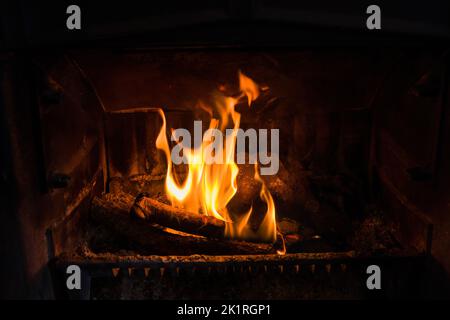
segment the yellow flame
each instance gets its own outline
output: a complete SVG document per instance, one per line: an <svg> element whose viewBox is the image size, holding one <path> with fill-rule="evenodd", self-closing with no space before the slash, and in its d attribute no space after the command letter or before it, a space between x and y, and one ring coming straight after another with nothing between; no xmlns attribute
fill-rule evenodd
<svg viewBox="0 0 450 320"><path fill-rule="evenodd" d="M164 113L161 109L157 110L163 122L156 141L156 147L165 153L167 164L167 170L165 184L166 193L173 206L181 207L189 211L212 216L226 222L225 236L241 239L255 239L263 241L276 241L276 233L275 207L273 199L264 182L259 175L255 166L255 179L262 184L261 188L260 197L267 205L267 210L259 228L255 232L249 225L249 220L253 210L252 208L246 213L237 218L232 218L226 206L237 192L237 177L239 169L234 160L237 134L240 124L241 114L235 111L235 106L241 98L246 97L249 105L259 96L259 87L250 78L239 72L239 81L241 94L238 98L228 97L217 95L213 108L202 104L201 108L208 111L214 109L218 112L220 119L214 119L212 111L208 112L211 117L209 128L214 129L218 128L223 132L227 129L232 129L231 134L225 134L225 139L222 150L216 150L216 156L224 161L220 163L207 163L205 160L208 155L205 151L212 142L204 137L200 147L188 149L183 149L184 155L188 161L187 175L182 183L173 168L169 146L166 134L166 121Z"/></svg>
<svg viewBox="0 0 450 320"><path fill-rule="evenodd" d="M239 78L240 88L243 93L247 96L248 100L248 105L250 106L252 101L256 100L256 99L259 95L259 89L257 85L250 78L246 76L240 71L239 72Z"/></svg>
<svg viewBox="0 0 450 320"><path fill-rule="evenodd" d="M276 214L275 205L272 197L264 182L260 176L258 172L258 167L259 166L255 165L255 180L256 180L262 183L260 194L261 199L267 204L267 210L263 220L258 230L258 237L266 241L270 241L274 242L277 236L276 223Z"/></svg>

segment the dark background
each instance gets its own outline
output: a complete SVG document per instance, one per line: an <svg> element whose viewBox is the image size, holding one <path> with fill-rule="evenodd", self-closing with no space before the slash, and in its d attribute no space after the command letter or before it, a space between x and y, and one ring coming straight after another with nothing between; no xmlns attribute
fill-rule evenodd
<svg viewBox="0 0 450 320"><path fill-rule="evenodd" d="M49 49L64 46L121 46L138 41L142 45L164 46L185 45L191 46L208 45L280 46L335 45L376 45L421 44L432 41L448 41L450 34L449 18L450 10L450 2L443 0L419 1L316 1L223 0L211 1L206 0L182 1L137 1L3 1L0 8L1 31L0 36L0 46L3 50L33 48ZM382 30L366 30L366 9L371 3L381 6ZM66 8L71 4L78 4L81 9L82 30L66 30Z"/></svg>
<svg viewBox="0 0 450 320"><path fill-rule="evenodd" d="M0 60L13 55L26 60L36 54L64 52L71 49L90 48L198 48L219 49L233 47L256 48L314 48L367 47L371 48L390 47L403 47L405 51L416 52L418 47L422 50L448 48L450 36L450 2L442 0L422 1L255 1L248 0L193 1L2 1L0 5ZM1 284L7 296L30 296L23 273L11 262L22 260L22 245L18 240L23 234L10 227L19 225L7 210L2 210L1 243ZM440 257L446 257L448 245L448 198L446 176L441 176L444 186L433 210L442 237L437 239ZM366 9L371 3L381 6L382 30L366 30ZM74 3L81 7L81 30L66 30L66 7ZM1 204L6 203L16 196L8 183L9 175L7 161L1 161L2 181ZM3 137L10 134L2 127L2 158L6 153L8 142ZM16 233L18 239L8 238L4 235ZM444 144L450 140L447 129ZM449 269L450 264L448 256L444 262ZM26 73L27 65L18 67ZM447 152L442 161L449 158ZM34 297L46 294L34 293ZM24 119L23 126L29 123ZM2 110L0 117L5 116Z"/></svg>

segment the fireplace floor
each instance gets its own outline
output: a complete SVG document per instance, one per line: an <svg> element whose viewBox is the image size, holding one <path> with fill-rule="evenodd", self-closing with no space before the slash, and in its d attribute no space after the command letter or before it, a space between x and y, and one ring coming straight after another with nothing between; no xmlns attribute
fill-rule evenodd
<svg viewBox="0 0 450 320"><path fill-rule="evenodd" d="M415 253L388 255L360 256L355 251L306 253L231 255L207 255L203 254L183 255L141 255L131 251L96 253L84 246L79 246L74 252L61 254L53 262L53 274L55 289L60 297L74 299L354 299L375 297L373 293L368 291L365 284L367 266L377 264L383 271L383 277L396 280L382 284L384 297L417 297L421 292L422 279L426 264L426 256ZM82 271L82 291L68 292L64 287L65 271L68 265L79 265Z"/></svg>
<svg viewBox="0 0 450 320"><path fill-rule="evenodd" d="M173 230L155 225L150 232L140 221L124 218L108 220L106 215L91 214L91 220L86 231L86 245L93 253L110 253L131 255L135 254L148 255L181 255L204 254L222 255L231 254L264 254L275 253L282 245L279 238L274 245L264 244L255 244L234 240L218 240L187 234L179 233ZM413 248L405 248L396 240L394 227L384 215L382 211L372 206L366 209L367 213L362 219L357 217L351 223L351 233L339 235L337 230L330 237L328 233L322 234L306 221L299 221L291 218L296 206L290 210L291 214L288 218L280 212L278 226L284 236L287 253L296 253L339 252L354 251L362 256L385 255L395 255L407 252L414 252ZM144 192L153 198L165 202L163 176L139 175L127 179L119 178L113 178L110 183L110 191L107 196L110 202L120 202L123 194L135 197ZM121 229L117 224L123 225L134 224L136 232ZM335 217L324 212L322 220L328 220L331 225ZM142 239L148 235L156 240ZM344 240L334 241L338 238ZM223 244L224 242L232 245Z"/></svg>
<svg viewBox="0 0 450 320"><path fill-rule="evenodd" d="M311 226L291 218L280 218L280 229L292 236L286 236L286 253L282 255L276 253L280 248L279 240L274 245L249 243L235 240L217 240L175 233L160 227L150 227L127 216L111 220L106 217L93 214L87 226L84 239L80 245L57 256L53 265L56 290L65 294L63 289L58 289L58 284L64 283L64 271L67 266L73 264L79 265L84 271L85 290L69 297L86 299L131 298L197 298L201 299L214 298L282 299L311 298L358 298L370 296L362 279L366 279L365 268L371 264L382 265L393 276L398 278L397 286L383 292L388 295L405 294L416 294L409 287L409 280L422 270L426 256L411 248L402 247L395 239L392 228L381 211L371 208L372 212L363 219L352 222L354 231L345 243L334 244L332 239L323 237ZM114 202L125 192L133 198L144 191L150 196L163 200L163 176L138 175L128 179L116 178L111 180L109 193L103 196Z"/></svg>

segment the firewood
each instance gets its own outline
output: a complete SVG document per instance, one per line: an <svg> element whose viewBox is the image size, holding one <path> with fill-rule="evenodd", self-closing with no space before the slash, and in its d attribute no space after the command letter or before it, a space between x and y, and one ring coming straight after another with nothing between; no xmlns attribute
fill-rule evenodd
<svg viewBox="0 0 450 320"><path fill-rule="evenodd" d="M132 209L133 215L150 222L156 223L163 226L189 233L205 236L209 238L216 238L220 239L224 237L225 226L225 222L214 217L196 213L192 213L182 209L173 207L169 205L148 197L144 196L138 196Z"/></svg>
<svg viewBox="0 0 450 320"><path fill-rule="evenodd" d="M210 239L200 236L186 234L180 235L167 232L160 226L156 225L149 220L143 219L132 219L132 212L136 215L134 208L135 202L135 197L123 192L117 193L109 193L99 197L94 197L91 208L91 217L96 223L107 227L122 236L127 238L143 247L147 252L150 251L154 254L199 254L260 254L273 253L277 250L270 244L261 244L242 241L222 239Z"/></svg>

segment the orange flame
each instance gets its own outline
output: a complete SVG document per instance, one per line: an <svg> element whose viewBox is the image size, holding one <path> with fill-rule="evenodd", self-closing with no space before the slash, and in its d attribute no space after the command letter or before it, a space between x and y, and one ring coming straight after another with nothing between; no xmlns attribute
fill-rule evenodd
<svg viewBox="0 0 450 320"><path fill-rule="evenodd" d="M188 168L187 175L182 183L173 168L169 146L166 134L166 121L164 113L160 108L158 111L163 121L162 126L156 141L156 147L165 153L167 164L167 170L165 184L166 193L173 206L181 207L189 211L212 216L226 222L225 236L232 238L257 240L274 242L276 238L276 232L275 205L273 199L264 182L259 175L257 165L255 165L255 179L262 184L260 194L261 199L267 204L267 211L259 227L255 232L249 225L249 221L253 208L238 218L232 218L226 206L237 192L237 177L239 170L234 160L237 134L240 124L241 114L235 111L235 107L240 99L246 97L249 105L259 96L259 87L250 78L239 72L239 80L241 95L237 98L218 95L212 108L202 105L202 109L209 110L217 110L220 119L215 119L212 112L208 112L211 116L209 129L220 129L222 133L227 129L232 129L231 134L226 133L222 149L216 150L215 157L221 159L220 163L207 163L206 159L211 147L211 137L204 136L201 145L190 149L184 148L183 152L188 161Z"/></svg>

